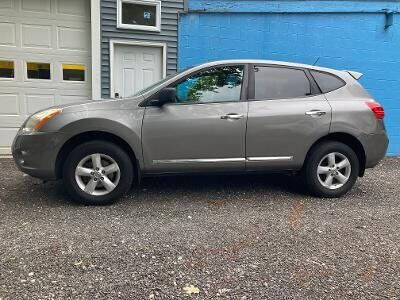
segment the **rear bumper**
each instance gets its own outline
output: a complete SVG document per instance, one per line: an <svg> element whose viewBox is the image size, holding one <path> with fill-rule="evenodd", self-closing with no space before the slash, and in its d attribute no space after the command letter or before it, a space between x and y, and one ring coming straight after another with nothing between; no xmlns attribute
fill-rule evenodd
<svg viewBox="0 0 400 300"><path fill-rule="evenodd" d="M64 139L62 134L52 132L48 133L22 134L17 134L12 145L12 153L17 167L23 172L34 177L42 179L51 180L56 179L56 158Z"/></svg>
<svg viewBox="0 0 400 300"><path fill-rule="evenodd" d="M387 136L386 132L382 131L381 133L371 134L364 136L364 146L366 157L366 168L372 168L376 166L385 156L388 148L389 140Z"/></svg>

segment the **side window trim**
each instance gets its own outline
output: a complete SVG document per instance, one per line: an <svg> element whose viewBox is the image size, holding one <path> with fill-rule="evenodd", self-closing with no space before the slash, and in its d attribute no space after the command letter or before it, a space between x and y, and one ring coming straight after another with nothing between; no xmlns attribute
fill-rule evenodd
<svg viewBox="0 0 400 300"><path fill-rule="evenodd" d="M249 64L249 79L248 94L247 101L254 101L255 95L255 64Z"/></svg>
<svg viewBox="0 0 400 300"><path fill-rule="evenodd" d="M214 68L230 66L243 66L243 77L240 96L240 101L220 101L205 103L204 102L196 103L191 102L187 103L169 103L165 105L188 105L215 104L228 103L247 102L248 98L247 88L249 83L249 64L243 63L244 64L238 63L228 63L226 64L222 64L214 66L207 67L200 70L197 70L169 84L166 88L172 87L179 84L183 82L190 77L191 77L203 72ZM145 100L145 106L153 106L148 104L157 97L159 90L149 98L150 99Z"/></svg>
<svg viewBox="0 0 400 300"><path fill-rule="evenodd" d="M241 89L241 93L240 102L244 102L248 100L248 95L249 77L249 64L243 64L243 76Z"/></svg>
<svg viewBox="0 0 400 300"><path fill-rule="evenodd" d="M304 73L305 72L307 77L310 82L311 86L311 96L314 95L318 95L322 94L322 92L320 88L312 75L309 69L304 69Z"/></svg>
<svg viewBox="0 0 400 300"><path fill-rule="evenodd" d="M249 80L248 97L247 101L267 101L280 100L291 99L302 98L313 97L322 93L319 87L312 76L309 69L298 67L287 66L283 65L268 64L264 64L249 64ZM299 97L291 98L287 98L265 99L255 99L255 69L257 66L262 67L269 67L282 68L300 70L304 72L310 84L311 94L308 96Z"/></svg>

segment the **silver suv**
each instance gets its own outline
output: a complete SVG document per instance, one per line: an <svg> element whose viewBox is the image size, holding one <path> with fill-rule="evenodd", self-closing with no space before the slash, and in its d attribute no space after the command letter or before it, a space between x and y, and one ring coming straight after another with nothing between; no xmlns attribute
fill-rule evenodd
<svg viewBox="0 0 400 300"><path fill-rule="evenodd" d="M384 110L363 88L357 81L363 74L351 71L340 71L313 66L282 62L254 60L230 60L204 64L170 76L126 99L121 100L95 101L79 104L54 107L34 114L24 123L14 141L12 149L15 162L23 172L45 180L62 178L67 190L75 200L88 204L103 204L112 202L119 198L143 177L164 174L217 172L226 173L259 171L264 172L287 171L300 174L312 194L323 197L339 197L351 189L358 177L362 177L366 168L372 168L385 156L388 140L383 122Z"/></svg>

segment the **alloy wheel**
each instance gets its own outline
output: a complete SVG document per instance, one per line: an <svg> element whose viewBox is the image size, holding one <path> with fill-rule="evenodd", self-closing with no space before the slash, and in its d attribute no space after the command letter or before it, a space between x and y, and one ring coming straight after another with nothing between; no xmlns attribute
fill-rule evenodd
<svg viewBox="0 0 400 300"><path fill-rule="evenodd" d="M344 154L337 152L333 152L328 154L323 157L318 165L317 173L318 179L322 186L329 189L334 190L340 188L347 183L350 177L351 173L351 165L350 161Z"/></svg>
<svg viewBox="0 0 400 300"><path fill-rule="evenodd" d="M121 176L121 172L118 164L114 159L107 155L99 153L94 153L83 158L78 164L75 170L75 180L80 189L89 195L100 196L106 195L113 191L117 186Z"/></svg>

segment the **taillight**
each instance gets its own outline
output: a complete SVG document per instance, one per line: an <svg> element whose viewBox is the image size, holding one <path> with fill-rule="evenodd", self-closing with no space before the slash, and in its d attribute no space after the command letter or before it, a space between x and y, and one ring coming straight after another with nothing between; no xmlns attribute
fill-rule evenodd
<svg viewBox="0 0 400 300"><path fill-rule="evenodd" d="M383 120L385 115L384 108L377 102L366 102L366 103L371 110L374 114L377 119L382 120Z"/></svg>

